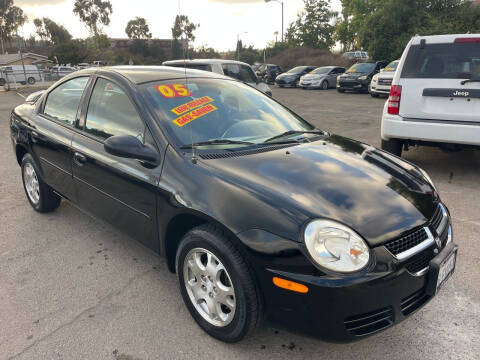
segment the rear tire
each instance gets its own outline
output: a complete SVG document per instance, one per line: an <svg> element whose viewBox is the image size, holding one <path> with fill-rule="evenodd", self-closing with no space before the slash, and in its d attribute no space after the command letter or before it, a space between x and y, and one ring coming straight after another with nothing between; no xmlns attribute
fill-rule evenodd
<svg viewBox="0 0 480 360"><path fill-rule="evenodd" d="M36 81L35 79L36 78L30 77L27 79L28 83L28 84L33 85L34 85Z"/></svg>
<svg viewBox="0 0 480 360"><path fill-rule="evenodd" d="M23 158L21 163L22 177L25 192L28 200L33 209L38 212L45 213L54 211L59 207L61 200L60 196L54 193L52 188L51 188L41 179L39 170L32 156L27 153Z"/></svg>
<svg viewBox="0 0 480 360"><path fill-rule="evenodd" d="M2 78L0 78L0 86L4 86L6 84L6 80Z"/></svg>
<svg viewBox="0 0 480 360"><path fill-rule="evenodd" d="M383 140L382 138L381 144L381 148L386 151L390 153L399 157L401 157L402 151L403 143L401 140L397 139Z"/></svg>
<svg viewBox="0 0 480 360"><path fill-rule="evenodd" d="M176 270L179 280L182 297L190 313L199 326L211 336L219 340L230 343L239 341L254 330L260 321L262 310L260 295L255 279L253 271L230 237L217 227L210 224L206 224L190 230L182 239L176 254Z"/></svg>

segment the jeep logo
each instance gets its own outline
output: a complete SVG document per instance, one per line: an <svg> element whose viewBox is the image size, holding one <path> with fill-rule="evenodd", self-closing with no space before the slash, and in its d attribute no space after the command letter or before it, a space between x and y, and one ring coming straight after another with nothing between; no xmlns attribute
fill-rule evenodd
<svg viewBox="0 0 480 360"><path fill-rule="evenodd" d="M453 96L457 96L468 97L470 94L470 92L466 91L458 91L458 90L453 93Z"/></svg>

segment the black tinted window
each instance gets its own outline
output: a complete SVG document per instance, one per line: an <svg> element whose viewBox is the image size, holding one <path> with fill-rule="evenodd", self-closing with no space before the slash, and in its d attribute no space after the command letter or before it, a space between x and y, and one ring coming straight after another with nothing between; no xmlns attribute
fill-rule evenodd
<svg viewBox="0 0 480 360"><path fill-rule="evenodd" d="M70 125L74 125L79 104L84 90L88 80L88 77L80 77L68 81L58 86L49 94L43 111L46 115Z"/></svg>
<svg viewBox="0 0 480 360"><path fill-rule="evenodd" d="M90 99L87 115L85 131L93 135L103 138L119 135L131 135L136 137L143 141L143 136L145 127L134 106L122 89L115 84L105 79L99 78L96 83Z"/></svg>
<svg viewBox="0 0 480 360"><path fill-rule="evenodd" d="M178 63L176 64L167 64L166 66L176 67L183 68L185 67L191 69L207 71L212 71L211 66L212 65L206 64L188 64Z"/></svg>
<svg viewBox="0 0 480 360"><path fill-rule="evenodd" d="M402 71L402 78L431 78L458 79L476 77L480 77L480 43L451 43L449 44L426 44L425 48L421 49L419 45L411 46Z"/></svg>
<svg viewBox="0 0 480 360"><path fill-rule="evenodd" d="M244 82L251 83L256 82L257 79L251 68L249 66L236 64L222 64L223 71L226 76L229 76L242 81Z"/></svg>

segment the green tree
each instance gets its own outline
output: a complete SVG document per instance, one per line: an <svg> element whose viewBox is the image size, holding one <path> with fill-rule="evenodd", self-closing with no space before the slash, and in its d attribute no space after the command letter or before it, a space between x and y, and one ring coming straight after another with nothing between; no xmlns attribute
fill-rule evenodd
<svg viewBox="0 0 480 360"><path fill-rule="evenodd" d="M110 21L110 16L112 13L112 6L109 0L104 1L100 0L75 0L73 12L78 15L81 21L85 23L89 30L92 35L96 36L101 33L101 27L109 25Z"/></svg>
<svg viewBox="0 0 480 360"><path fill-rule="evenodd" d="M152 36L145 18L136 17L136 18L129 21L125 29L125 31L128 37L132 39L139 39L152 38Z"/></svg>
<svg viewBox="0 0 480 360"><path fill-rule="evenodd" d="M5 54L5 41L11 39L16 32L18 28L24 24L27 20L27 16L24 14L22 9L14 5L13 0L0 0L0 34L1 52Z"/></svg>
<svg viewBox="0 0 480 360"><path fill-rule="evenodd" d="M44 18L40 19L35 17L34 24L36 28L36 32L43 41L48 41L56 45L69 41L73 38L66 28L58 24L52 20L48 18Z"/></svg>
<svg viewBox="0 0 480 360"><path fill-rule="evenodd" d="M195 39L194 31L201 25L192 23L186 15L177 15L175 19L174 24L171 30L173 39L172 46L172 58L177 59L183 57L183 53L182 44L180 40L182 37L186 43L185 46L185 50L188 50L188 43L194 41Z"/></svg>
<svg viewBox="0 0 480 360"><path fill-rule="evenodd" d="M312 48L328 48L334 45L334 32L335 28L330 22L338 15L330 9L330 0L304 0L304 11L298 15L295 25L296 35L302 45Z"/></svg>

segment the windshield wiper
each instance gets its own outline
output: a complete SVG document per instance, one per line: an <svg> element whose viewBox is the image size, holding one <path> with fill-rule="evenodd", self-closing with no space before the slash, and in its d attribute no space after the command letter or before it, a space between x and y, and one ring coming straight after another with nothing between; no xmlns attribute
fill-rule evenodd
<svg viewBox="0 0 480 360"><path fill-rule="evenodd" d="M264 143L270 142L277 139L288 136L292 135L301 134L325 134L323 131L319 130L310 130L312 131L304 130L289 130L291 131L287 131L278 135L276 135L264 141Z"/></svg>
<svg viewBox="0 0 480 360"><path fill-rule="evenodd" d="M469 79L461 81L461 85L465 85L466 83L475 82L480 82L480 79L476 78L478 79L472 79L474 78L470 79Z"/></svg>
<svg viewBox="0 0 480 360"><path fill-rule="evenodd" d="M255 143L251 142L243 141L239 141L228 139L214 139L212 140L211 140L189 144L182 145L180 148L183 149L191 149L198 146L219 145L239 144L248 145L252 145Z"/></svg>

